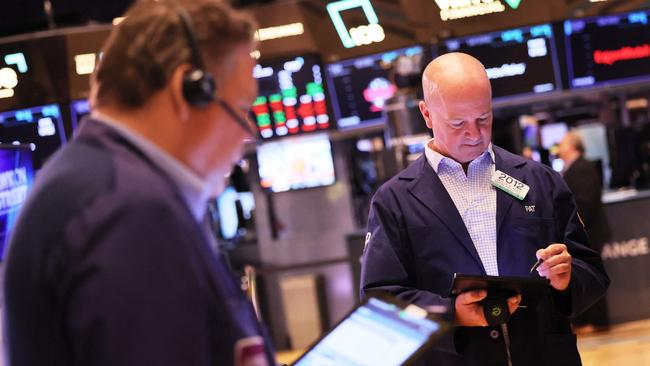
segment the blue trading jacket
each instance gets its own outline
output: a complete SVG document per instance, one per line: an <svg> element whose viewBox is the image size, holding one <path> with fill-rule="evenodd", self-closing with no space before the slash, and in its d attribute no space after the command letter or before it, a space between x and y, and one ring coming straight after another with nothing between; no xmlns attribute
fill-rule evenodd
<svg viewBox="0 0 650 366"><path fill-rule="evenodd" d="M87 119L76 139L54 155L42 170L22 211L11 241L5 284L7 332L11 365L87 366L92 365L170 365L234 365L236 343L243 339L258 340L260 350L270 365L274 364L272 351L262 337L265 332L258 323L251 306L220 257L212 252L203 231L193 218L175 185L138 150L107 125ZM249 347L240 348L241 352L251 354L250 342L245 342Z"/></svg>
<svg viewBox="0 0 650 366"><path fill-rule="evenodd" d="M573 197L562 178L548 167L515 155L495 146L495 167L531 187L523 202L497 188L497 250L499 273L503 276L530 276L529 271L536 258L536 251L553 243L565 243L572 257L572 277L568 291L561 293L553 291L533 308L516 310L508 325L511 342L510 349L514 365L580 365L575 336L570 331L568 317L582 312L605 293L609 282L599 255L587 247L588 240L578 217ZM448 296L454 273L486 275L475 247L453 202L439 179L424 156L391 179L378 190L373 199L368 222L369 239L362 259L361 296L377 291L385 291L422 306L443 305L453 309L453 302ZM501 327L458 327L427 355L426 365L506 365L506 349Z"/></svg>

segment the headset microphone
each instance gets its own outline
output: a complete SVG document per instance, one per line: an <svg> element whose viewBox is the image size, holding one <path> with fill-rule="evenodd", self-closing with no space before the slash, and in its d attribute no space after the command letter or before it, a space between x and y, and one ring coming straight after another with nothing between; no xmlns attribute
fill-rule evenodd
<svg viewBox="0 0 650 366"><path fill-rule="evenodd" d="M237 123L242 128L255 140L259 140L258 135L253 129L250 124L245 118L241 117L231 105L217 95L217 87L212 74L206 71L203 62L197 42L192 21L186 10L179 6L178 13L187 40L190 51L191 62L194 67L183 75L182 88L183 96L189 104L199 108L204 107L211 103L215 103L226 111Z"/></svg>

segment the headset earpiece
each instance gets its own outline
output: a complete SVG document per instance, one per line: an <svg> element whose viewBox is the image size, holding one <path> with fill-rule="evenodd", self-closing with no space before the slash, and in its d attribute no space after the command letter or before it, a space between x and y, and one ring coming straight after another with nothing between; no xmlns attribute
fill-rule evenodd
<svg viewBox="0 0 650 366"><path fill-rule="evenodd" d="M184 97L189 104L196 107L203 107L212 102L216 99L216 84L211 73L205 71L204 66L193 28L192 21L188 13L181 7L178 12L181 23L189 45L191 60L193 68L186 73L183 78L182 91Z"/></svg>
<svg viewBox="0 0 650 366"><path fill-rule="evenodd" d="M183 82L182 89L184 97L188 103L196 107L203 107L215 100L216 86L212 75L203 71L203 70L195 68L186 72L183 78Z"/></svg>

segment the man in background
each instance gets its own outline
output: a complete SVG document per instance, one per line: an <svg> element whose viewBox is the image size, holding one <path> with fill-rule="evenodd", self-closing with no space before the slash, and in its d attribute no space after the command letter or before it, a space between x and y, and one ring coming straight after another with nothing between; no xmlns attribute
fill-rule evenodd
<svg viewBox="0 0 650 366"><path fill-rule="evenodd" d="M6 275L6 321L11 365L86 365L206 365L249 365L266 366L274 364L272 350L250 304L217 251L205 220L207 200L223 190L224 177L241 157L244 140L255 134L244 117L258 90L252 75L255 24L250 17L217 0L177 0L173 1L138 1L126 14L125 20L114 28L102 51L102 59L92 78L94 112L77 133L75 139L55 155L42 169L13 233Z"/></svg>
<svg viewBox="0 0 650 366"><path fill-rule="evenodd" d="M589 237L589 246L600 254L603 246L610 239L610 230L602 202L602 175L598 166L584 158L585 148L581 137L577 132L571 131L564 136L558 147L558 155L564 161L563 178L574 195L578 211ZM604 297L584 313L572 320L577 333L586 333L606 329L609 325L607 305Z"/></svg>
<svg viewBox="0 0 650 366"><path fill-rule="evenodd" d="M426 356L425 365L482 366L525 365L529 366L556 365L577 366L581 363L575 339L567 317L580 313L604 294L609 282L598 254L586 247L587 239L578 218L571 193L559 175L548 167L508 152L491 144L492 119L491 85L483 65L473 57L463 53L449 53L435 59L425 69L422 82L425 100L420 103L420 110L434 137L427 144L423 156L383 185L374 196L369 214L367 243L362 260L361 288L362 296L380 292L388 292L424 308L437 305L449 308L457 326ZM522 300L519 295L507 299L511 320L500 326L488 326L481 302L488 294L485 290L465 292L452 299L449 295L454 273L501 276L540 276L549 280L549 292L534 306L517 308ZM529 188L519 196L496 188L498 177L512 177ZM544 260L533 275L531 268L538 258Z"/></svg>

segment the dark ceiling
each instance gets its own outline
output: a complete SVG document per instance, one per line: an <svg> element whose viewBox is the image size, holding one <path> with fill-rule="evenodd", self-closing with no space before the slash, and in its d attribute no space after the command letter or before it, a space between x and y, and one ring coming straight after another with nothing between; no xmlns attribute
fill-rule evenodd
<svg viewBox="0 0 650 366"><path fill-rule="evenodd" d="M49 29L55 27L78 26L93 23L110 23L112 19L121 15L135 0L1 0L3 5L0 9L0 37ZM258 3L268 3L274 0L233 0L234 6L243 7ZM47 7L50 9L48 17Z"/></svg>
<svg viewBox="0 0 650 366"><path fill-rule="evenodd" d="M0 37L45 30L57 27L78 26L94 23L109 23L114 18L121 15L134 0L1 0L3 5L0 9ZM650 0L611 0L599 2L590 2L590 0L526 0L530 1L556 1L562 4L566 12L565 17L594 15L640 8L650 7ZM373 0L379 13L395 18L395 14L401 13L401 6L415 0ZM276 2L280 3L287 0L231 0L234 5L240 7L247 7L255 4ZM301 0L307 2L323 3L327 0Z"/></svg>

